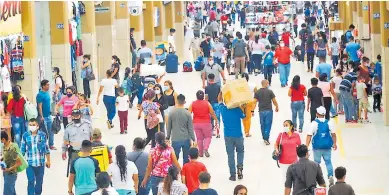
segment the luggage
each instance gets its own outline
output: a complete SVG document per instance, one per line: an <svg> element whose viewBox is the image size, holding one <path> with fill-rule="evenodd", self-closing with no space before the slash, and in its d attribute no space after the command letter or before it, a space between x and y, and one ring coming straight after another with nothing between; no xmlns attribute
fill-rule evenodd
<svg viewBox="0 0 389 195"><path fill-rule="evenodd" d="M190 62L186 61L183 63L183 72L192 72L193 71L192 64Z"/></svg>
<svg viewBox="0 0 389 195"><path fill-rule="evenodd" d="M194 65L194 69L197 71L202 71L204 67L203 58L202 56L199 56L195 62Z"/></svg>
<svg viewBox="0 0 389 195"><path fill-rule="evenodd" d="M166 58L166 72L169 73L177 73L178 71L178 59L177 55L173 54L168 54Z"/></svg>
<svg viewBox="0 0 389 195"><path fill-rule="evenodd" d="M222 91L223 98L226 104L227 108L230 108L228 109L239 107L243 104L250 103L253 99L252 95L252 91L249 86L247 81L246 80L241 78L241 79L230 80L223 86Z"/></svg>
<svg viewBox="0 0 389 195"><path fill-rule="evenodd" d="M96 147L92 147L92 151L90 154L90 156L98 161L100 170L102 172L107 171L109 165L109 161L108 146L98 146ZM79 156L82 156L80 151Z"/></svg>
<svg viewBox="0 0 389 195"><path fill-rule="evenodd" d="M165 72L165 68L162 66L155 64L151 65L147 65L143 64L141 65L140 66L140 76L146 76L155 75L159 77L163 75Z"/></svg>

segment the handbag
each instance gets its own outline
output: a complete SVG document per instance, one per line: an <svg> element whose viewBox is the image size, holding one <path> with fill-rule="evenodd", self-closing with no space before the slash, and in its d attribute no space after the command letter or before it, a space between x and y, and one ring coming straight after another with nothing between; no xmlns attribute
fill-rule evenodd
<svg viewBox="0 0 389 195"><path fill-rule="evenodd" d="M54 119L52 123L52 126L51 130L54 134L58 134L58 133L61 129L61 120L58 114Z"/></svg>
<svg viewBox="0 0 389 195"><path fill-rule="evenodd" d="M278 151L279 151L277 155L276 151L275 149L272 153L272 157L274 161L275 160L277 162L277 166L280 168L279 164L279 160L282 152L282 137L283 139L282 133L281 133L280 137L281 136L279 145L278 146Z"/></svg>
<svg viewBox="0 0 389 195"><path fill-rule="evenodd" d="M21 165L17 167L17 172L22 172L26 169L27 169L29 165L28 164L26 160L21 153L21 152L17 144L15 143L13 143L15 148L16 148L16 151L21 162Z"/></svg>
<svg viewBox="0 0 389 195"><path fill-rule="evenodd" d="M95 75L93 71L92 64L90 64L90 71L87 70L86 73L86 79L89 81L95 80L96 79Z"/></svg>

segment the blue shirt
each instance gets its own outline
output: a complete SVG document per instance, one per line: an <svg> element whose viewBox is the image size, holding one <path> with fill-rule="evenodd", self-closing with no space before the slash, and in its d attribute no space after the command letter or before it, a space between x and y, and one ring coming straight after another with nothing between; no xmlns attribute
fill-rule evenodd
<svg viewBox="0 0 389 195"><path fill-rule="evenodd" d="M70 174L75 174L75 178L74 182L76 195L80 195L93 192L97 189L96 178L96 174L101 172L97 160L89 156L85 157L79 157L74 160L71 164Z"/></svg>
<svg viewBox="0 0 389 195"><path fill-rule="evenodd" d="M380 61L377 61L375 65L374 73L375 77L376 75L380 81L381 84L382 82L382 65Z"/></svg>
<svg viewBox="0 0 389 195"><path fill-rule="evenodd" d="M21 144L20 149L21 153L25 158L29 166L37 167L41 166L45 166L45 158L46 154L50 154L50 151L48 146L46 143L47 139L46 138L46 134L43 132L38 130L36 135L34 137L31 132L32 131L26 131L22 136Z"/></svg>
<svg viewBox="0 0 389 195"><path fill-rule="evenodd" d="M48 91L45 92L45 91L40 90L36 97L36 100L37 104L42 103L42 111L43 117L49 117L51 112L51 100L50 95Z"/></svg>
<svg viewBox="0 0 389 195"><path fill-rule="evenodd" d="M346 47L346 52L349 54L351 62L352 61L359 61L358 54L357 56L357 51L361 48L359 44L357 43L348 43Z"/></svg>
<svg viewBox="0 0 389 195"><path fill-rule="evenodd" d="M273 64L274 53L273 52L269 52L265 57L265 53L267 52L264 52L262 56L264 56L264 66L272 66Z"/></svg>
<svg viewBox="0 0 389 195"><path fill-rule="evenodd" d="M243 112L239 107L235 108L229 109L222 103L220 103L219 106L220 113L221 113L224 126L224 137L234 137L239 138L243 136L242 132L241 121L245 116Z"/></svg>
<svg viewBox="0 0 389 195"><path fill-rule="evenodd" d="M305 17L309 17L310 15L310 10L308 9L306 9L304 13L305 15Z"/></svg>
<svg viewBox="0 0 389 195"><path fill-rule="evenodd" d="M320 73L318 74L320 75L325 73L327 76L327 81L331 80L330 79L332 67L333 66L327 63L320 63L316 68L316 72Z"/></svg>
<svg viewBox="0 0 389 195"><path fill-rule="evenodd" d="M339 89L342 90L346 91L350 91L352 87L352 85L355 81L356 83L357 78L357 74L355 72L351 72L347 74L341 82L340 85Z"/></svg>
<svg viewBox="0 0 389 195"><path fill-rule="evenodd" d="M352 37L352 32L349 30L347 30L345 34L346 41L349 42L351 37Z"/></svg>

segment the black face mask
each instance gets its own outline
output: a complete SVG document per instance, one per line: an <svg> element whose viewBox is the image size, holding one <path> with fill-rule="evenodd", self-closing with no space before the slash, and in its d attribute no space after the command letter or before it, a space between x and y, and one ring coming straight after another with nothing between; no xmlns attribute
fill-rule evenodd
<svg viewBox="0 0 389 195"><path fill-rule="evenodd" d="M79 119L72 119L73 122L77 124L79 124L81 121L80 117Z"/></svg>

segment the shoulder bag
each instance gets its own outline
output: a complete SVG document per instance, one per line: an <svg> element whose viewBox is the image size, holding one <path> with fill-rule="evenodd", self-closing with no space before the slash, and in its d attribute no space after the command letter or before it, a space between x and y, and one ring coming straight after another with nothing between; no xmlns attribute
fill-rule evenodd
<svg viewBox="0 0 389 195"><path fill-rule="evenodd" d="M93 71L92 65L90 62L90 71L86 70L86 79L89 81L95 80L96 79L95 75Z"/></svg>
<svg viewBox="0 0 389 195"><path fill-rule="evenodd" d="M275 149L272 153L272 157L274 161L275 160L277 164L278 168L280 168L279 161L282 151L282 143L283 133L281 133L281 135L279 136L281 136L279 145L278 146L278 151L279 151L277 155L276 151Z"/></svg>

